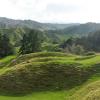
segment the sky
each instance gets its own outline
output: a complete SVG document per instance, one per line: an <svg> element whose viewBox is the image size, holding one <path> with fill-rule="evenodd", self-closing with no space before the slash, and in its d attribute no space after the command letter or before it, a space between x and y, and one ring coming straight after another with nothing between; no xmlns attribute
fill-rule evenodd
<svg viewBox="0 0 100 100"><path fill-rule="evenodd" d="M15 19L21 19L23 20L28 19L37 21L47 23L78 23L95 22L100 23L100 0L0 0L0 17L5 17Z"/></svg>

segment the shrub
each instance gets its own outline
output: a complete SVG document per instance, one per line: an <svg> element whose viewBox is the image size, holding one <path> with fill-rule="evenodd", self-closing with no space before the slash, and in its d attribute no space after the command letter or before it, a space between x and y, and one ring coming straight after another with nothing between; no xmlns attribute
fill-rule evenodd
<svg viewBox="0 0 100 100"><path fill-rule="evenodd" d="M88 52L84 54L86 56L95 55L95 52Z"/></svg>

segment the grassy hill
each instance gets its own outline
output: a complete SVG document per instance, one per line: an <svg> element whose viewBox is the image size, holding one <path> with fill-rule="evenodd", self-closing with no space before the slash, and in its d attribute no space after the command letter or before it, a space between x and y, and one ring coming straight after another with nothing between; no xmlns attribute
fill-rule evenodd
<svg viewBox="0 0 100 100"><path fill-rule="evenodd" d="M70 98L68 99L71 100L100 100L100 80L98 81L92 82L85 85L79 90Z"/></svg>
<svg viewBox="0 0 100 100"><path fill-rule="evenodd" d="M100 56L99 54L87 56L80 56L69 54L54 52L42 52L38 53L34 53L20 56L17 57L13 56L11 56L0 60L0 65L2 65L0 69L0 99L3 100L81 100L79 99L86 100L100 100L100 93L99 95L100 89L100 66L99 68L100 62Z"/></svg>

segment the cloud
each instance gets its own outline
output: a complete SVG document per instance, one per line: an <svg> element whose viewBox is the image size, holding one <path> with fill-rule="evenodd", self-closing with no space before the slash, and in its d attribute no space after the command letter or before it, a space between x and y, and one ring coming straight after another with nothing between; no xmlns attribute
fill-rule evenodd
<svg viewBox="0 0 100 100"><path fill-rule="evenodd" d="M58 13L62 14L63 13L71 13L75 12L80 11L80 6L72 5L61 4L57 4L51 3L53 4L48 4L46 10L47 12L54 13Z"/></svg>
<svg viewBox="0 0 100 100"><path fill-rule="evenodd" d="M100 22L100 16L99 12L100 6L99 7L100 1L100 0L0 0L0 16L2 17L6 17L16 19L28 19L35 20L43 22L60 22L64 23L75 22L89 22L87 21L96 22Z"/></svg>

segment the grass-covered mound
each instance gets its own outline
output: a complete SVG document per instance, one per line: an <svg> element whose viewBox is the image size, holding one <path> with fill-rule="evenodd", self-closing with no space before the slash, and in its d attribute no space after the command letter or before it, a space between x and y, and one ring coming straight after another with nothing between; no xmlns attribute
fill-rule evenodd
<svg viewBox="0 0 100 100"><path fill-rule="evenodd" d="M71 100L100 100L100 81L95 81L97 82L93 82L88 84L84 86L79 90L70 98L68 99Z"/></svg>
<svg viewBox="0 0 100 100"><path fill-rule="evenodd" d="M57 63L48 62L50 63L32 64L28 64L20 66L15 66L14 68L10 68L10 69L2 73L4 74L0 75L0 91L7 93L13 92L11 93L24 93L32 91L43 90L55 90L68 89L74 86L82 83L86 78L81 78L86 76L85 71L77 67L77 63L76 65L72 64L62 64L55 62ZM21 68L16 68L19 67Z"/></svg>
<svg viewBox="0 0 100 100"><path fill-rule="evenodd" d="M5 94L22 94L29 93L33 91L46 91L63 90L67 90L72 88L83 83L85 81L93 74L97 72L98 66L94 63L89 63L89 59L90 61L97 58L94 57L96 56L91 57L83 57L83 58L79 56L61 53L49 53L46 52L42 53L36 53L20 56L13 60L0 70L0 93ZM96 57L100 58L100 56L98 56ZM96 67L93 66L96 65Z"/></svg>

